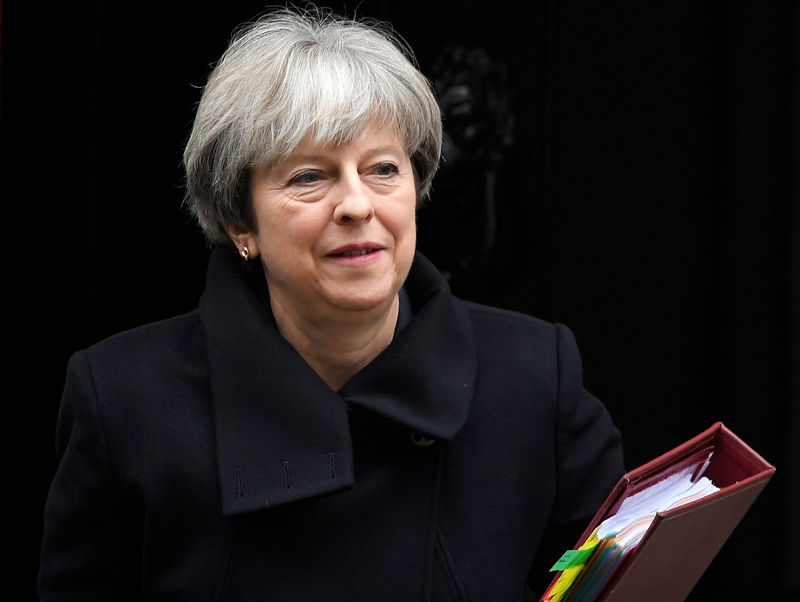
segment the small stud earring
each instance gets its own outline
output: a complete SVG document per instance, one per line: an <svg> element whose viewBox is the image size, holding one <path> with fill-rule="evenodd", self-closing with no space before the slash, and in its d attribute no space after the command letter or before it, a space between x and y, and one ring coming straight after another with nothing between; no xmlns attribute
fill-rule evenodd
<svg viewBox="0 0 800 602"><path fill-rule="evenodd" d="M244 261L249 261L250 257L250 253L248 248L245 244L241 249L240 254L241 256Z"/></svg>

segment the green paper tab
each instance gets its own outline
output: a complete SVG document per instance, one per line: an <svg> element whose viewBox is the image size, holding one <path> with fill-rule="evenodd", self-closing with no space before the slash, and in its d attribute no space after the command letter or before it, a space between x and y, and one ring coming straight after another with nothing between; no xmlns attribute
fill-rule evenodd
<svg viewBox="0 0 800 602"><path fill-rule="evenodd" d="M566 551L550 570L551 571L561 571L578 566L583 565L594 550L596 546L592 546L586 549L570 550Z"/></svg>

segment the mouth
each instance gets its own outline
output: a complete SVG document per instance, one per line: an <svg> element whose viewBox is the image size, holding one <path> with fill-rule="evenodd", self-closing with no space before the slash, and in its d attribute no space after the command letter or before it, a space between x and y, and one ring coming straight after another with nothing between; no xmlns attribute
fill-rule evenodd
<svg viewBox="0 0 800 602"><path fill-rule="evenodd" d="M370 243L365 244L360 244L348 245L334 250L327 255L330 257L359 257L373 254L379 252L383 247Z"/></svg>

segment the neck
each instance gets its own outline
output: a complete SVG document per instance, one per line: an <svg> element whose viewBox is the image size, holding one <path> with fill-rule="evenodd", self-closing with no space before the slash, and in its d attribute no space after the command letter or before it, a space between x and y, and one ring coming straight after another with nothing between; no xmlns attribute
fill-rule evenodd
<svg viewBox="0 0 800 602"><path fill-rule="evenodd" d="M364 311L342 311L335 316L313 317L291 310L277 300L271 298L271 308L280 332L324 381L334 390L338 390L356 373L364 367L386 348L393 338L399 311L399 299L396 295L387 305Z"/></svg>

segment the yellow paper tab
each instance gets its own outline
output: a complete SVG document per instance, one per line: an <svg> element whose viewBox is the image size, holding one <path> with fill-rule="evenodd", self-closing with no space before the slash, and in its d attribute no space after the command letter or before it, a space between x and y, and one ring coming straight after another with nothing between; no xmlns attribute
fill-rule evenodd
<svg viewBox="0 0 800 602"><path fill-rule="evenodd" d="M582 571L582 566L597 546L599 542L596 528L581 546L576 550L569 550L572 554L586 552L580 563L575 563L569 568L564 569L556 581L548 590L542 598L542 600L552 602L559 602L566 592ZM577 556L573 555L573 560ZM550 570L560 570L555 568Z"/></svg>

